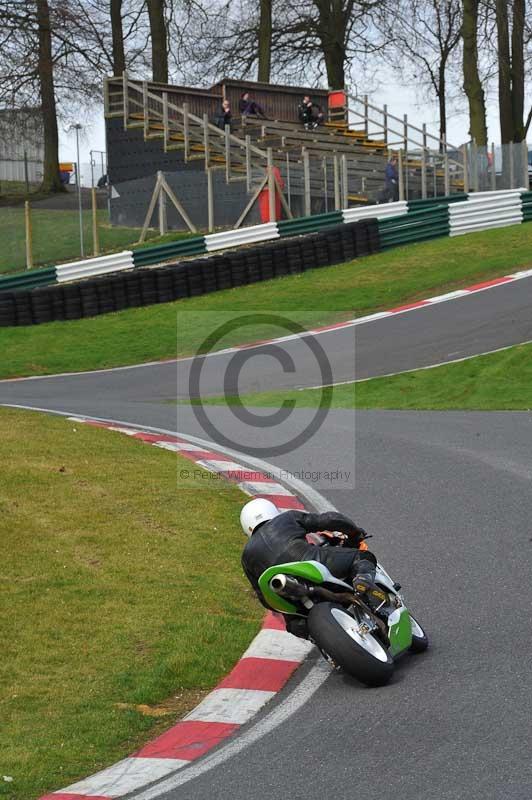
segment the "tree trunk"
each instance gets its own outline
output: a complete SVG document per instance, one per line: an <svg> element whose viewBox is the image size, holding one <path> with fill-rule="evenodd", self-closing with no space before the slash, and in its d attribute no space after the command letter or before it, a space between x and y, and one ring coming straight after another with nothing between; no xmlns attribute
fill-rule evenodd
<svg viewBox="0 0 532 800"><path fill-rule="evenodd" d="M329 89L337 90L344 89L345 85L346 40L349 15L344 8L342 0L313 0L319 14L317 30L325 63Z"/></svg>
<svg viewBox="0 0 532 800"><path fill-rule="evenodd" d="M439 65L438 86L439 119L440 121L440 139L444 139L446 136L446 80L445 75L446 65L446 61L442 60ZM440 144L440 148L443 152L443 144Z"/></svg>
<svg viewBox="0 0 532 800"><path fill-rule="evenodd" d="M508 12L508 0L496 0L496 16L498 51L498 88L501 143L505 144L513 141L513 122L512 99L511 72L509 41Z"/></svg>
<svg viewBox="0 0 532 800"><path fill-rule="evenodd" d="M478 68L477 29L479 0L463 0L463 20L462 27L463 49L463 87L469 102L470 136L480 146L487 146L486 113L484 91L479 77Z"/></svg>
<svg viewBox="0 0 532 800"><path fill-rule="evenodd" d="M511 67L512 91L513 142L521 142L525 137L523 118L524 112L524 86L525 82L524 69L524 37L525 15L525 0L514 0L513 24L512 29L512 60Z"/></svg>
<svg viewBox="0 0 532 800"><path fill-rule="evenodd" d="M324 44L323 49L328 82L329 89L344 89L345 83L345 48L336 42L328 46Z"/></svg>
<svg viewBox="0 0 532 800"><path fill-rule="evenodd" d="M58 192L64 190L59 173L58 144L58 132L53 71L51 27L48 0L36 0L38 32L38 71L44 135L44 168L42 188L46 192Z"/></svg>
<svg viewBox="0 0 532 800"><path fill-rule="evenodd" d="M258 40L258 81L270 83L271 61L272 18L272 0L260 0L260 16Z"/></svg>
<svg viewBox="0 0 532 800"><path fill-rule="evenodd" d="M163 83L168 83L168 71L167 32L165 16L165 0L148 0L148 11L149 15L152 47L152 67L153 81Z"/></svg>
<svg viewBox="0 0 532 800"><path fill-rule="evenodd" d="M113 70L113 76L121 77L126 68L123 35L122 10L122 0L110 0L110 11L112 38Z"/></svg>

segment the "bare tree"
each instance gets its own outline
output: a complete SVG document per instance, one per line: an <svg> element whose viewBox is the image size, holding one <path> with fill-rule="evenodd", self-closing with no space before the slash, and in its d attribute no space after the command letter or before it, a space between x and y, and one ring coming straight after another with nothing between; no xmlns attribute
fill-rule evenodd
<svg viewBox="0 0 532 800"><path fill-rule="evenodd" d="M325 78L330 88L343 88L352 62L361 68L368 56L382 49L384 42L373 22L380 5L378 0L279 0L272 0L271 58L270 77L282 83L317 83ZM182 50L180 68L195 80L211 83L223 76L238 78L247 77L257 69L259 62L260 5L254 0L228 0L225 4L214 11L204 8L204 13L191 22L194 34Z"/></svg>
<svg viewBox="0 0 532 800"><path fill-rule="evenodd" d="M272 0L259 0L260 13L258 33L258 81L263 82L269 82L271 69L272 24Z"/></svg>
<svg viewBox="0 0 532 800"><path fill-rule="evenodd" d="M403 0L399 4L388 8L386 23L388 32L389 44L385 51L385 59L422 90L426 90L437 99L439 109L439 127L441 140L447 135L448 70L454 65L453 58L457 52L461 37L462 11L460 0Z"/></svg>
<svg viewBox="0 0 532 800"><path fill-rule="evenodd" d="M495 0L497 40L499 111L501 138L501 143L521 142L525 134L523 121L524 103L524 38L525 16L525 0ZM510 47L510 23L511 25L511 50Z"/></svg>
<svg viewBox="0 0 532 800"><path fill-rule="evenodd" d="M478 26L479 0L463 0L463 17L462 28L463 50L463 87L469 103L470 136L481 146L487 146L486 113L484 91L479 75L478 60Z"/></svg>
<svg viewBox="0 0 532 800"><path fill-rule="evenodd" d="M126 69L126 65L124 45L124 38L122 14L122 0L110 0L110 12L112 39L112 57L113 75L117 76L121 76Z"/></svg>
<svg viewBox="0 0 532 800"><path fill-rule="evenodd" d="M55 192L63 190L59 172L58 135L55 90L54 85L52 39L50 12L47 0L36 0L36 17L38 37L38 62L37 66L44 131L44 163L42 187L44 191Z"/></svg>
<svg viewBox="0 0 532 800"><path fill-rule="evenodd" d="M153 80L162 83L168 83L169 78L168 65L168 47L167 24L165 13L165 0L147 0L147 4L150 24L151 38Z"/></svg>

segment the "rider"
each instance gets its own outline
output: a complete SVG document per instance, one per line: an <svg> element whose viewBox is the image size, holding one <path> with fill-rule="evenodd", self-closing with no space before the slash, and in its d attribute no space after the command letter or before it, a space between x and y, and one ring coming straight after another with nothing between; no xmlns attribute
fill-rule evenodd
<svg viewBox="0 0 532 800"><path fill-rule="evenodd" d="M367 550L357 548L367 535L365 531L344 515L335 511L318 514L296 510L280 511L270 500L257 498L247 503L241 511L240 520L244 532L249 538L242 555L242 567L263 606L268 606L259 588L258 579L269 566L288 562L313 560L324 564L335 577L350 581L357 592L370 594L377 589L375 585L376 557ZM306 538L307 534L317 532L339 532L347 537L349 547L324 547L309 543Z"/></svg>

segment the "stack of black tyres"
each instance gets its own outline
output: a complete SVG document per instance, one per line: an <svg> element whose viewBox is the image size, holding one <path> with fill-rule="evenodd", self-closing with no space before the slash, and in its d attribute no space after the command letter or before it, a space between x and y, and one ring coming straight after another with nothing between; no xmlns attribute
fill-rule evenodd
<svg viewBox="0 0 532 800"><path fill-rule="evenodd" d="M380 247L378 224L376 218L352 223L335 225L322 232L260 244L252 247L150 269L140 269L98 277L78 283L55 285L28 290L0 293L0 327L39 324L56 320L70 320L94 316L133 307L164 303L253 283L346 261L378 251Z"/></svg>

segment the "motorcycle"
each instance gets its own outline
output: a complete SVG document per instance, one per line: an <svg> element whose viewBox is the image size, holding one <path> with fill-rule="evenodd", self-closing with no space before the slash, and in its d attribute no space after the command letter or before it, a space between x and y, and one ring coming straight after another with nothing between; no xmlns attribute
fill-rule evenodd
<svg viewBox="0 0 532 800"><path fill-rule="evenodd" d="M259 579L259 587L268 605L273 609L300 623L303 632L319 649L328 662L369 686L385 685L392 676L396 660L407 652L420 653L428 648L428 638L424 630L408 609L400 592L401 586L393 581L381 564L377 565L375 581L377 588L370 597L356 592L352 585L333 576L325 565L317 561L302 561L275 565L265 570ZM323 546L342 545L347 538L342 534L312 534L307 537L312 543ZM368 549L362 541L359 549Z"/></svg>

